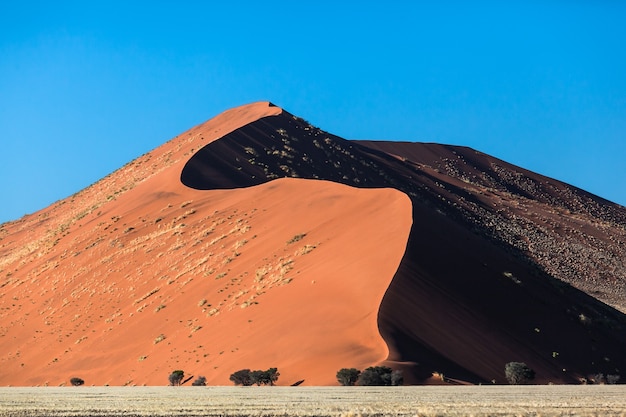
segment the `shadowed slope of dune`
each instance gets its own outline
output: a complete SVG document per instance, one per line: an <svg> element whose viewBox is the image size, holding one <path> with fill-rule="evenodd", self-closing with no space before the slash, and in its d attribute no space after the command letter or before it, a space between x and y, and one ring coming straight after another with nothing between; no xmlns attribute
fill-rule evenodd
<svg viewBox="0 0 626 417"><path fill-rule="evenodd" d="M379 326L392 351L388 363L404 369L409 382L425 381L435 371L455 378L475 382L504 381L503 366L510 361L527 361L537 372L537 382L575 382L594 373L616 374L624 366L621 352L626 346L624 315L590 297L589 293L619 308L625 306L623 250L618 242L626 240L626 212L623 208L575 188L525 170L467 148L442 145L342 140L284 112L280 115L251 123L199 151L183 169L182 182L196 188L245 187L282 176L326 179L361 188L392 187L407 193L413 202L413 225L405 256L380 309ZM237 162L237 172L223 170L223 155L232 155Z"/></svg>
<svg viewBox="0 0 626 417"><path fill-rule="evenodd" d="M504 363L524 360L537 371L537 382L573 382L592 373L614 374L625 368L626 317L598 299L626 312L624 277L626 209L559 182L534 174L467 148L431 144L349 141L327 133L268 103L258 103L230 110L176 138L83 191L40 212L0 227L1 318L2 384L58 384L79 371L89 383L164 383L169 371L177 368L206 375L211 384L225 384L230 373L237 369L279 367L283 384L305 379L307 384L333 384L336 369L385 363L404 370L407 383L427 381L433 372L468 382L504 381Z"/></svg>
<svg viewBox="0 0 626 417"><path fill-rule="evenodd" d="M380 321L381 331L391 348L390 363L403 362L417 382L427 378L433 371L474 382L505 382L502 370L508 361L525 361L537 371L537 382L576 382L597 373L618 374L624 368L625 326L624 315L591 297L595 297L625 311L624 280L626 276L623 244L626 240L626 209L576 188L517 167L467 148L428 144L359 141L363 145L387 153L432 175L439 203L436 210L414 203L414 222L405 257L381 308Z"/></svg>

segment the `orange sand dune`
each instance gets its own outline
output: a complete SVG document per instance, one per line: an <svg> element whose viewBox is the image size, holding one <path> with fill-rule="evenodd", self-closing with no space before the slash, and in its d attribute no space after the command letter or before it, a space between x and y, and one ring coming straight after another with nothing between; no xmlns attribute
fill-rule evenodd
<svg viewBox="0 0 626 417"><path fill-rule="evenodd" d="M90 384L166 384L169 373L175 369L206 376L211 385L229 384L228 375L241 368L264 369L277 366L282 375L278 383L289 384L304 379L307 385L335 384L335 372L343 366L365 367L384 360L389 352L377 329L377 309L401 259L411 225L411 202L403 193L391 189L363 190L327 182L286 178L244 190L198 191L185 187L171 171L154 169L159 172L76 220L53 242L43 237L31 255L3 259L4 272L13 269L2 289L0 385L59 385L78 375ZM181 145L171 144L158 151L165 155L184 152ZM34 229L23 228L4 239L16 239ZM27 218L4 227L10 231L33 218ZM54 221L40 213L33 216L45 223ZM201 127L187 137L206 133ZM265 114L252 107L254 117ZM86 192L97 191L98 183Z"/></svg>
<svg viewBox="0 0 626 417"><path fill-rule="evenodd" d="M626 209L556 180L547 178L468 148L434 144L348 141L323 131L265 101L233 109L195 127L84 190L41 211L0 227L0 385L63 384L76 375L91 384L164 384L173 369L207 377L210 384L229 384L228 376L237 369L279 367L281 383L334 384L338 368L385 364L403 371L407 383L505 383L504 366L509 361L524 361L536 371L538 383L573 383L600 373L616 375L626 368L626 264Z"/></svg>

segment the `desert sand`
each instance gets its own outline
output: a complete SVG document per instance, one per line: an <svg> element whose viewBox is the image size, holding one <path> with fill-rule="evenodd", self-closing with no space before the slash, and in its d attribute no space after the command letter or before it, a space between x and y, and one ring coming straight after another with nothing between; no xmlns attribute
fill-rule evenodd
<svg viewBox="0 0 626 417"><path fill-rule="evenodd" d="M561 182L528 171L468 148L420 143L349 141L321 130L265 101L232 109L180 135L78 193L33 214L0 226L0 385L67 385L71 377L80 377L89 385L166 385L169 372L180 368L189 376L205 375L210 385L229 385L228 375L237 370L279 368L279 385L336 385L335 374L340 368L386 365L403 370L406 383L453 384L505 383L504 364L523 360L536 371L536 383L600 382L599 374L618 375L626 366L626 265L626 209Z"/></svg>
<svg viewBox="0 0 626 417"><path fill-rule="evenodd" d="M236 117L227 114L146 155L133 165L153 167L142 180L127 178L133 188L119 194L103 189L111 182L122 183L125 177L138 175L135 169L124 169L73 198L75 202L94 194L113 195L93 210L61 224L57 213L74 203L63 201L49 209L4 227L9 233L2 246L20 244L32 253L11 253L3 258L3 271L11 271L3 287L1 385L60 385L75 375L94 385L165 385L170 371L181 368L189 375L205 375L210 385L228 385L230 373L242 368L263 369L278 367L281 374L279 383L288 384L301 380L313 385L334 384L336 371L345 366L364 367L384 360L389 352L377 329L378 306L402 258L411 224L411 202L405 194L393 189L364 190L329 182L298 179L282 179L246 189L199 191L184 186L179 179L182 162L199 137L211 138L250 120L276 111L276 107L260 104L239 110ZM168 160L175 161L165 169L153 161Z"/></svg>

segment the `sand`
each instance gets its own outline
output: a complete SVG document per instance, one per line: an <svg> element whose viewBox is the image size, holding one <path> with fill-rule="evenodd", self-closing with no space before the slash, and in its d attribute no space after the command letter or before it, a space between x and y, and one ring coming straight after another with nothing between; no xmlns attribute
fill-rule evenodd
<svg viewBox="0 0 626 417"><path fill-rule="evenodd" d="M77 375L91 385L166 385L169 372L181 368L188 375L204 375L212 385L228 385L230 373L243 368L264 369L276 366L281 374L278 384L290 384L300 380L309 385L336 384L335 373L342 367L363 367L383 361L389 353L377 327L378 306L402 258L411 224L411 202L405 194L393 189L362 190L330 182L295 179L281 179L246 189L202 191L189 188L180 183L181 165L198 145L253 119L276 113L278 108L261 103L226 114L196 128L148 154L89 189L46 210L5 226L9 234L2 246L22 249L3 259L3 270L8 282L2 287L0 385L60 385ZM93 204L93 195L108 194L112 196L85 214L77 205ZM128 179L128 190L115 194L109 185ZM63 223L62 216L70 206L75 217Z"/></svg>

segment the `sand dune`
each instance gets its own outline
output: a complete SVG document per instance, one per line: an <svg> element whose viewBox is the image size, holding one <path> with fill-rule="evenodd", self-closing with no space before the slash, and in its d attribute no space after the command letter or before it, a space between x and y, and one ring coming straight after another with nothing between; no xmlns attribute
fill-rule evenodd
<svg viewBox="0 0 626 417"><path fill-rule="evenodd" d="M334 384L336 371L344 366L362 367L384 360L388 352L376 325L378 305L402 257L411 223L411 201L402 193L393 189L363 190L327 182L285 178L245 190L197 191L180 184L175 163L171 168L158 171L131 189L71 223L63 233L41 239L40 248L9 263L4 259L4 272L14 268L3 287L2 332L0 340L3 352L0 385L37 385L66 383L73 376L79 376L91 384L135 384L164 385L173 368L204 375L212 385L230 384L228 376L240 368L265 369L274 365L281 371L281 382L289 384L304 378L307 385ZM145 157L151 159L173 158L186 151L174 143ZM41 229L24 227L21 232L8 234L6 247L20 237ZM27 218L4 227L9 231L33 219ZM40 221L44 224L55 221L49 217ZM190 137L204 132L200 126ZM57 208L72 204L62 201Z"/></svg>
<svg viewBox="0 0 626 417"><path fill-rule="evenodd" d="M467 148L433 144L348 141L323 131L269 103L263 102L232 109L182 134L75 195L0 228L0 385L60 385L75 375L94 385L165 385L170 371L181 368L189 375L205 375L211 385L230 384L227 377L237 369L279 367L279 384L334 385L337 369L385 364L403 370L407 383L443 383L433 372L457 383L504 383L504 363L524 360L537 371L537 382L571 383L598 373L615 374L626 367L622 353L626 347L626 294L624 256L626 209L584 192Z"/></svg>

